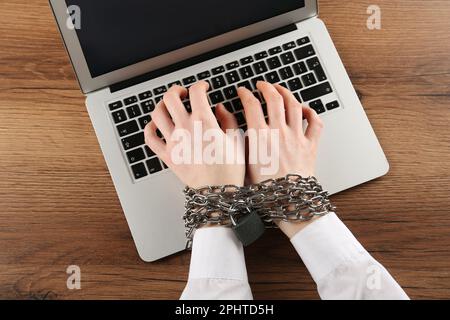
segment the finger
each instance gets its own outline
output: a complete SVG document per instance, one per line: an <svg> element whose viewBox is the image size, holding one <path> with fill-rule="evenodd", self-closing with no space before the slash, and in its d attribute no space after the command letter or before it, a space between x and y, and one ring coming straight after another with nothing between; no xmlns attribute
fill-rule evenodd
<svg viewBox="0 0 450 320"><path fill-rule="evenodd" d="M190 87L189 91L189 95L191 104L192 112L193 115L200 116L203 118L214 119L215 122L215 117L213 113L207 96L207 92L209 88L209 84L205 81L199 81Z"/></svg>
<svg viewBox="0 0 450 320"><path fill-rule="evenodd" d="M224 105L220 103L220 104L217 105L216 110L216 117L220 125L220 126L224 132L229 129L238 129L238 124L236 119L234 115L227 110Z"/></svg>
<svg viewBox="0 0 450 320"><path fill-rule="evenodd" d="M239 87L237 91L240 99L244 108L245 115L248 127L251 128L262 128L267 125L261 105L260 101L257 99L251 91L244 87Z"/></svg>
<svg viewBox="0 0 450 320"><path fill-rule="evenodd" d="M285 111L284 103L283 98L273 85L267 82L259 81L257 85L258 90L262 93L265 100L267 104L267 109L269 120L269 126L279 128L286 124Z"/></svg>
<svg viewBox="0 0 450 320"><path fill-rule="evenodd" d="M317 114L313 109L306 106L303 106L303 114L308 123L305 133L305 137L310 140L314 143L318 143L318 142L320 138L323 127L323 123L319 116Z"/></svg>
<svg viewBox="0 0 450 320"><path fill-rule="evenodd" d="M144 129L144 133L145 141L146 145L161 158L165 157L166 151L166 143L158 136L156 130L157 132L157 128L156 124L152 121L148 123Z"/></svg>
<svg viewBox="0 0 450 320"><path fill-rule="evenodd" d="M295 130L299 131L303 134L302 128L303 118L302 111L302 107L301 103L297 100L291 91L286 88L282 86L277 84L275 86L276 90L280 93L283 98L285 108L286 112L286 123Z"/></svg>
<svg viewBox="0 0 450 320"><path fill-rule="evenodd" d="M186 98L187 94L187 90L181 86L175 85L170 88L163 96L163 100L166 107L175 124L176 125L183 121L187 119L189 115L186 110L182 101Z"/></svg>
<svg viewBox="0 0 450 320"><path fill-rule="evenodd" d="M155 109L152 113L151 116L156 126L161 132L166 139L169 139L174 129L174 124L169 114L163 101L162 99L157 105Z"/></svg>

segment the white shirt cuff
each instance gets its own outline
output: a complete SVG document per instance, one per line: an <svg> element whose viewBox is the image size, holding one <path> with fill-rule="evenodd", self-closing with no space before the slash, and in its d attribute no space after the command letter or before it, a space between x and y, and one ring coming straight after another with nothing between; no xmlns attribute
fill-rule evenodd
<svg viewBox="0 0 450 320"><path fill-rule="evenodd" d="M306 227L291 238L291 242L300 256L316 283L326 276L341 264L355 262L363 259L372 258L369 254L356 239L350 231L334 213L331 213L318 219Z"/></svg>
<svg viewBox="0 0 450 320"><path fill-rule="evenodd" d="M218 279L227 279L247 281L247 274L244 253L242 244L237 238L232 230L226 227L209 227L196 230L194 236L192 249L189 279L211 278Z"/></svg>

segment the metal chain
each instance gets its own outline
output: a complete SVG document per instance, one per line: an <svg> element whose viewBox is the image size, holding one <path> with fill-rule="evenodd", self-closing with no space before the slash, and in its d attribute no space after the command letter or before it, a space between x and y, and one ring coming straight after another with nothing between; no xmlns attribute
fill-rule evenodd
<svg viewBox="0 0 450 320"><path fill-rule="evenodd" d="M260 183L244 187L239 187L234 185L216 186L209 186L198 189L186 187L184 191L185 197L185 214L183 218L185 222L186 236L188 240L187 249L191 246L194 231L200 226L206 224L212 224L228 226L232 226L231 219L238 222L241 217L255 211L264 222L267 227L276 227L273 220L281 220L289 222L300 221L307 221L316 216L322 216L330 212L335 211L335 207L329 202L328 192L324 190L315 177L304 178L299 175L292 174L276 179L269 179Z"/></svg>

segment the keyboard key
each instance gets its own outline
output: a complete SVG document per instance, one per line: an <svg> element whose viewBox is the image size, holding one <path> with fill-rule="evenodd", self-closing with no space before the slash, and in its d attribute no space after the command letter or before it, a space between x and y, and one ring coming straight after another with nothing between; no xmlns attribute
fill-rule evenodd
<svg viewBox="0 0 450 320"><path fill-rule="evenodd" d="M112 111L122 107L123 105L121 101L115 101L117 102L110 103L109 106L110 111Z"/></svg>
<svg viewBox="0 0 450 320"><path fill-rule="evenodd" d="M262 103L261 106L264 116L266 117L268 116L267 105L266 103Z"/></svg>
<svg viewBox="0 0 450 320"><path fill-rule="evenodd" d="M282 48L279 46L269 49L269 53L270 55L274 55L282 52Z"/></svg>
<svg viewBox="0 0 450 320"><path fill-rule="evenodd" d="M287 90L288 88L286 82L281 82L283 83L279 83L279 85L285 87Z"/></svg>
<svg viewBox="0 0 450 320"><path fill-rule="evenodd" d="M296 41L299 46L309 43L310 41L309 37L304 37L300 39L299 39Z"/></svg>
<svg viewBox="0 0 450 320"><path fill-rule="evenodd" d="M192 111L191 105L189 100L187 100L183 102L184 105L187 112L189 113L193 112Z"/></svg>
<svg viewBox="0 0 450 320"><path fill-rule="evenodd" d="M282 61L284 65L293 63L295 60L294 56L291 52L287 52L285 53L284 53L280 56Z"/></svg>
<svg viewBox="0 0 450 320"><path fill-rule="evenodd" d="M218 89L225 86L226 84L224 77L221 75L211 79L211 82L214 89Z"/></svg>
<svg viewBox="0 0 450 320"><path fill-rule="evenodd" d="M248 57L242 58L240 61L241 65L245 65L250 63L254 61L253 57L249 56Z"/></svg>
<svg viewBox="0 0 450 320"><path fill-rule="evenodd" d="M300 62L293 65L294 72L298 75L302 74L307 72L307 70L306 66L304 62Z"/></svg>
<svg viewBox="0 0 450 320"><path fill-rule="evenodd" d="M147 91L145 92L144 92L140 94L139 95L139 99L141 100L145 100L151 97L152 97L152 95L151 91Z"/></svg>
<svg viewBox="0 0 450 320"><path fill-rule="evenodd" d="M264 76L260 76L253 78L251 81L253 85L254 88L257 89L256 85L258 81L264 81L266 80L262 77Z"/></svg>
<svg viewBox="0 0 450 320"><path fill-rule="evenodd" d="M227 100L230 100L236 97L237 95L237 91L235 86L233 85L228 87L223 90L225 96Z"/></svg>
<svg viewBox="0 0 450 320"><path fill-rule="evenodd" d="M309 69L312 70L321 65L320 64L320 63L317 57L313 57L313 58L307 60L306 62L308 66Z"/></svg>
<svg viewBox="0 0 450 320"><path fill-rule="evenodd" d="M206 82L207 82L209 86L207 92L210 92L213 88L211 84L211 82L208 78L207 80L202 80Z"/></svg>
<svg viewBox="0 0 450 320"><path fill-rule="evenodd" d="M115 123L119 123L125 121L127 118L124 110L119 110L112 113L113 119Z"/></svg>
<svg viewBox="0 0 450 320"><path fill-rule="evenodd" d="M258 99L260 103L264 102L264 100L262 96L259 92L255 91L254 93L253 91L254 96Z"/></svg>
<svg viewBox="0 0 450 320"><path fill-rule="evenodd" d="M288 50L292 49L296 47L296 45L294 41L287 43L283 45L283 49L286 50Z"/></svg>
<svg viewBox="0 0 450 320"><path fill-rule="evenodd" d="M133 173L135 179L139 179L144 177L148 175L147 171L144 164L143 163L139 163L135 165L131 166Z"/></svg>
<svg viewBox="0 0 450 320"><path fill-rule="evenodd" d="M302 60L311 56L315 55L315 52L313 47L311 46L313 45L306 45L308 46L301 47L295 50L294 51L295 57L296 55L297 60Z"/></svg>
<svg viewBox="0 0 450 320"><path fill-rule="evenodd" d="M325 81L327 78L325 73L321 65L319 66L314 69L314 73L315 73L318 80L319 81Z"/></svg>
<svg viewBox="0 0 450 320"><path fill-rule="evenodd" d="M280 74L282 80L285 80L290 78L294 76L294 74L291 68L292 67L287 66L287 67L282 68L279 70L279 74Z"/></svg>
<svg viewBox="0 0 450 320"><path fill-rule="evenodd" d="M241 112L235 114L236 120L237 118L238 126L240 126L246 124L246 120L244 114Z"/></svg>
<svg viewBox="0 0 450 320"><path fill-rule="evenodd" d="M268 65L270 69L275 69L281 66L281 64L280 59L276 56L275 56L266 60Z"/></svg>
<svg viewBox="0 0 450 320"><path fill-rule="evenodd" d="M313 57L313 58L307 60L307 64L309 69L314 72L319 82L320 81L325 81L327 78L323 69L317 57Z"/></svg>
<svg viewBox="0 0 450 320"><path fill-rule="evenodd" d="M139 122L142 129L144 129L149 122L151 121L151 116L149 115L145 115L147 116L144 116L138 119Z"/></svg>
<svg viewBox="0 0 450 320"><path fill-rule="evenodd" d="M315 78L313 73L309 73L307 74L306 74L301 77L302 81L305 86L309 86L314 84L317 83L317 82Z"/></svg>
<svg viewBox="0 0 450 320"><path fill-rule="evenodd" d="M196 76L191 76L186 78L185 78L182 80L183 84L187 86L188 85L190 85L196 82L197 81L195 77Z"/></svg>
<svg viewBox="0 0 450 320"><path fill-rule="evenodd" d="M319 99L320 100L316 100L309 103L310 108L314 109L318 115L326 111L324 106L321 100Z"/></svg>
<svg viewBox="0 0 450 320"><path fill-rule="evenodd" d="M138 100L136 96L131 96L131 97L124 99L124 101L125 105L129 105L137 102Z"/></svg>
<svg viewBox="0 0 450 320"><path fill-rule="evenodd" d="M156 157L155 157L146 161L147 167L150 174L153 174L158 172L162 170L162 167L158 158Z"/></svg>
<svg viewBox="0 0 450 320"><path fill-rule="evenodd" d="M327 110L332 110L338 108L340 105L338 101L333 101L327 104L326 105Z"/></svg>
<svg viewBox="0 0 450 320"><path fill-rule="evenodd" d="M141 103L141 107L144 114L147 113L153 112L154 108L155 110L155 105L153 101L154 100L148 100Z"/></svg>
<svg viewBox="0 0 450 320"><path fill-rule="evenodd" d="M140 109L138 105L134 105L127 108L126 107L126 111L127 113L129 118L131 119L135 117L140 116L142 114Z"/></svg>
<svg viewBox="0 0 450 320"><path fill-rule="evenodd" d="M295 78L288 81L288 86L291 91L296 91L302 88L303 87L301 83L300 78Z"/></svg>
<svg viewBox="0 0 450 320"><path fill-rule="evenodd" d="M242 109L243 111L243 106L241 100L238 98L232 101L234 111L237 112L241 111Z"/></svg>
<svg viewBox="0 0 450 320"><path fill-rule="evenodd" d="M226 69L229 70L234 69L238 67L239 67L239 63L238 61L234 61L232 62L231 62L227 64L226 65Z"/></svg>
<svg viewBox="0 0 450 320"><path fill-rule="evenodd" d="M251 83L249 81L245 81L240 83L236 86L239 87L244 87L251 91L253 90Z"/></svg>
<svg viewBox="0 0 450 320"><path fill-rule="evenodd" d="M213 75L215 75L225 72L225 70L224 66L220 66L218 67L217 67L213 69L211 70L213 71L211 71Z"/></svg>
<svg viewBox="0 0 450 320"><path fill-rule="evenodd" d="M165 93L167 91L167 87L165 86L160 86L162 87L155 88L153 91L155 95L159 95Z"/></svg>
<svg viewBox="0 0 450 320"><path fill-rule="evenodd" d="M214 92L213 92L209 94L209 97L211 101L211 104L215 104L214 105L224 101L225 99L221 91L219 90Z"/></svg>
<svg viewBox="0 0 450 320"><path fill-rule="evenodd" d="M139 131L139 128L137 124L136 120L132 120L119 125L117 127L118 132L120 137L128 135L135 132Z"/></svg>
<svg viewBox="0 0 450 320"><path fill-rule="evenodd" d="M182 85L181 81L177 81L179 80L169 83L167 87L170 88L175 85L182 86Z"/></svg>
<svg viewBox="0 0 450 320"><path fill-rule="evenodd" d="M155 156L155 154L146 144L144 147L147 157L151 157Z"/></svg>
<svg viewBox="0 0 450 320"><path fill-rule="evenodd" d="M230 72L225 74L225 76L229 84L235 83L236 82L240 80L239 76L237 72L238 71L232 71Z"/></svg>
<svg viewBox="0 0 450 320"><path fill-rule="evenodd" d="M211 75L209 71L206 71L199 73L197 76L198 79L201 80L206 79L204 78L209 78Z"/></svg>
<svg viewBox="0 0 450 320"><path fill-rule="evenodd" d="M162 95L154 98L155 99L155 103L158 104L162 99L163 101L163 96Z"/></svg>
<svg viewBox="0 0 450 320"><path fill-rule="evenodd" d="M258 99L259 102L263 102L263 99L261 95L258 91L254 91L253 94L254 95L256 99Z"/></svg>
<svg viewBox="0 0 450 320"><path fill-rule="evenodd" d="M246 79L250 77L254 76L254 74L252 68L249 66L247 66L240 69L239 70L240 74L242 79Z"/></svg>
<svg viewBox="0 0 450 320"><path fill-rule="evenodd" d="M260 60L265 58L268 57L268 53L265 51L261 51L263 52L260 52L254 55L254 56L256 60Z"/></svg>
<svg viewBox="0 0 450 320"><path fill-rule="evenodd" d="M295 92L294 94L295 98L299 101L298 102L302 103L302 100L298 92Z"/></svg>
<svg viewBox="0 0 450 320"><path fill-rule="evenodd" d="M301 91L301 96L303 101L309 101L320 97L330 93L333 92L332 88L328 82L327 82L319 84L313 87L308 88Z"/></svg>
<svg viewBox="0 0 450 320"><path fill-rule="evenodd" d="M225 102L224 105L227 110L231 113L235 112L234 111L232 105L232 103L230 102Z"/></svg>
<svg viewBox="0 0 450 320"><path fill-rule="evenodd" d="M134 149L135 148L144 144L145 143L144 134L145 133L141 132L136 134L135 134L122 139L122 143L124 150Z"/></svg>
<svg viewBox="0 0 450 320"><path fill-rule="evenodd" d="M168 167L161 159L161 161L163 168L164 169L168 169Z"/></svg>
<svg viewBox="0 0 450 320"><path fill-rule="evenodd" d="M266 81L273 84L276 83L280 82L280 79L276 71L274 71L265 75Z"/></svg>
<svg viewBox="0 0 450 320"><path fill-rule="evenodd" d="M134 163L145 159L145 155L143 150L142 148L138 148L138 149L133 150L126 153L129 163L132 164Z"/></svg>
<svg viewBox="0 0 450 320"><path fill-rule="evenodd" d="M268 69L265 62L263 61L261 61L254 64L253 65L254 71L255 69L256 74L259 74L267 72Z"/></svg>

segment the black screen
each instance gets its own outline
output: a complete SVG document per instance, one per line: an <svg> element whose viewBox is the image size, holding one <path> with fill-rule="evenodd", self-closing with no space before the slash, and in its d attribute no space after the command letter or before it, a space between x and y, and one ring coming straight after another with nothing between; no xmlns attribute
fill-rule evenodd
<svg viewBox="0 0 450 320"><path fill-rule="evenodd" d="M304 0L187 0L181 1L165 0L66 0L66 4L79 6L81 14L80 24L81 28L76 31L92 77L96 77L101 75L209 38L303 7L305 4Z"/></svg>

